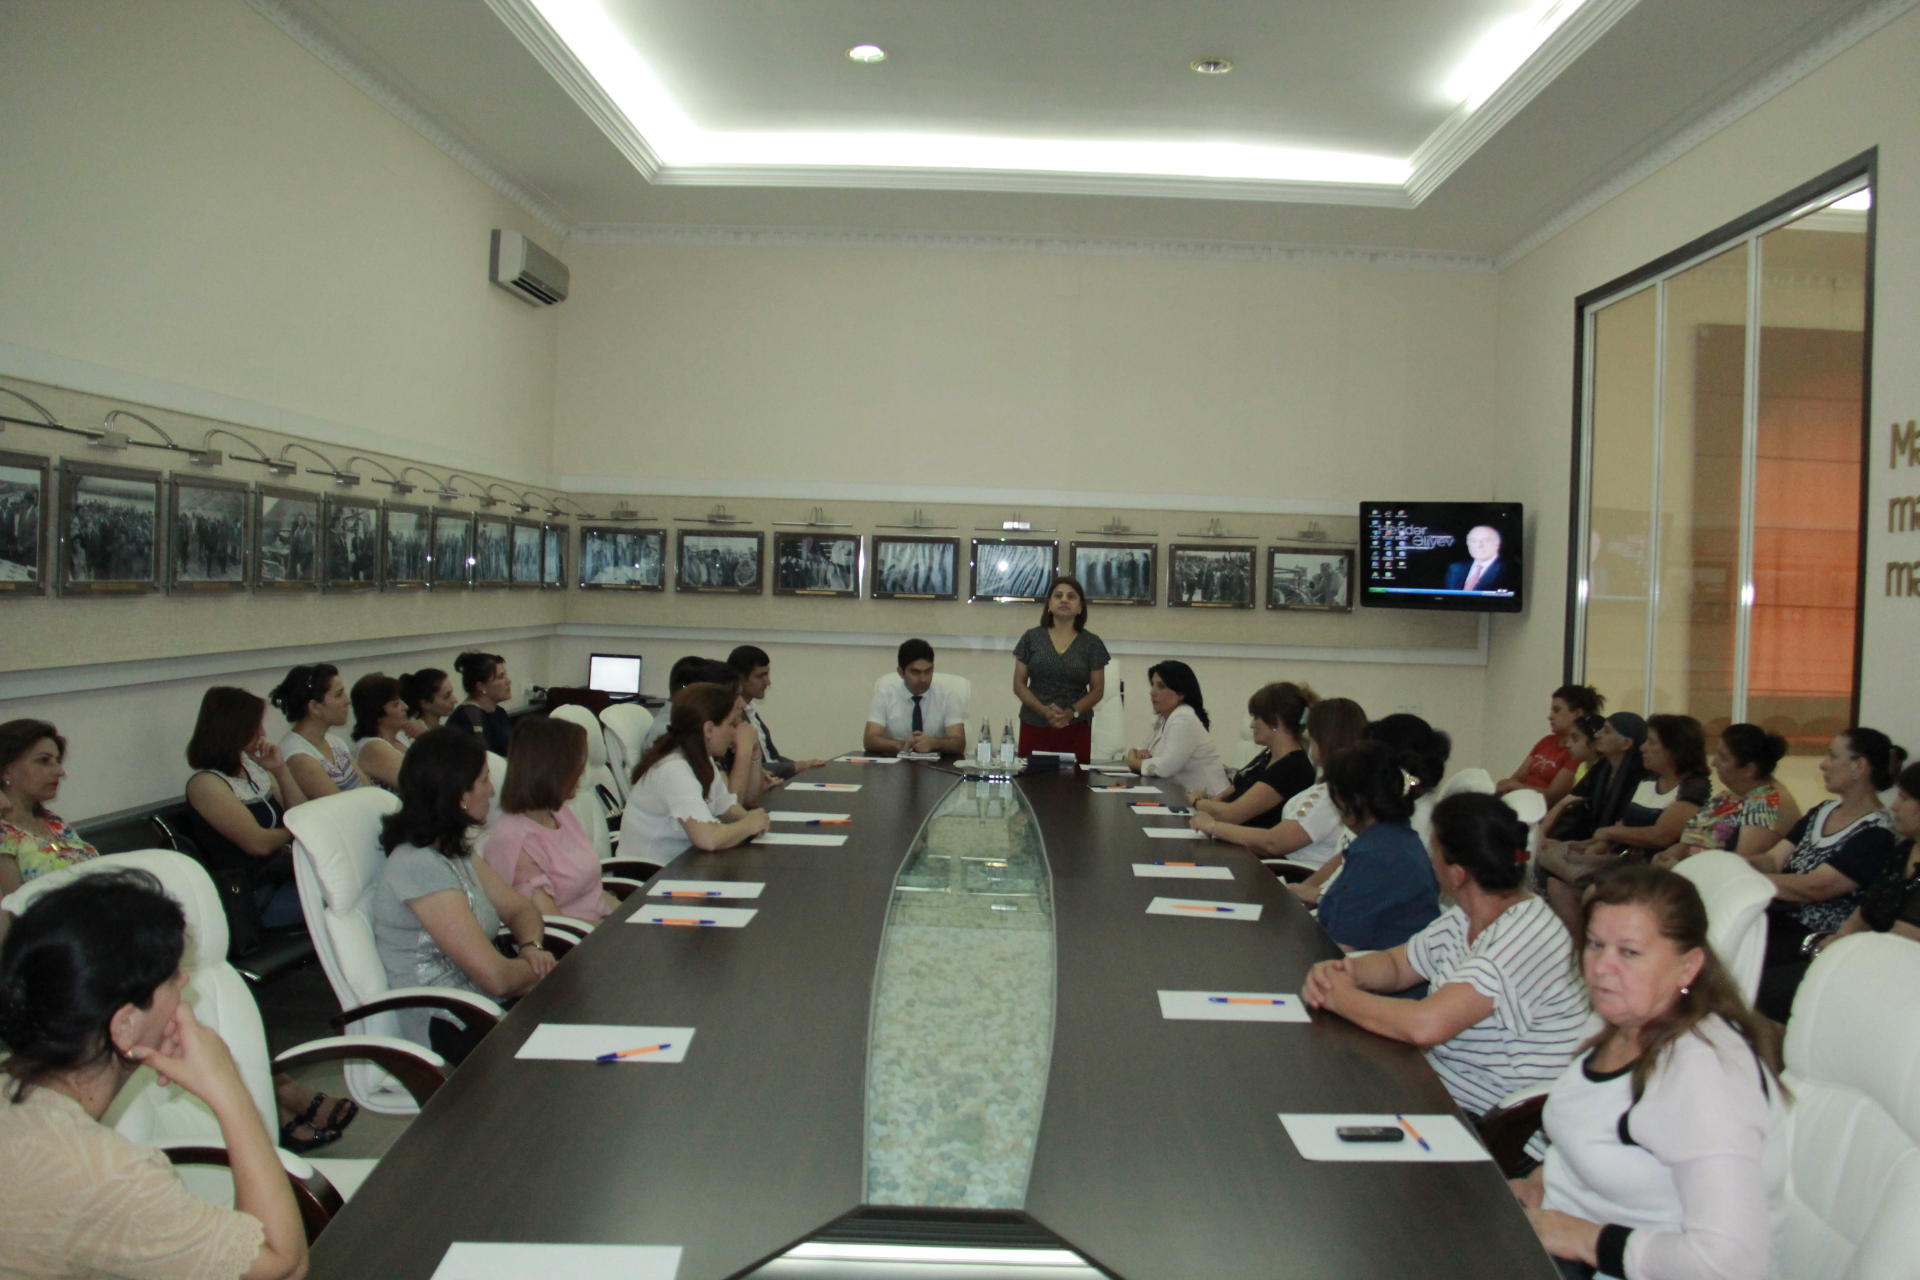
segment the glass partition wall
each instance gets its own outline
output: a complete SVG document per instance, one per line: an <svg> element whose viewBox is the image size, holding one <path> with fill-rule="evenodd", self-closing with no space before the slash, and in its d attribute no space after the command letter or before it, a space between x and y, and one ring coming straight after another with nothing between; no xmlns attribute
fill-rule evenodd
<svg viewBox="0 0 1920 1280"><path fill-rule="evenodd" d="M1794 756L1815 756L1855 712L1871 245L1871 155L1726 230L1580 300L1580 374L1568 666L1574 677L1599 687L1614 709L1692 713L1714 735L1729 722L1751 720L1787 737Z"/></svg>

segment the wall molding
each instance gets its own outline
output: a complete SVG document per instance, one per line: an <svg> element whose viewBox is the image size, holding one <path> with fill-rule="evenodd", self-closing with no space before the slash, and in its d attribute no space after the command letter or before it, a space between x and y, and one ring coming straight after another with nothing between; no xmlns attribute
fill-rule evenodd
<svg viewBox="0 0 1920 1280"><path fill-rule="evenodd" d="M1880 0L1785 61L1772 72L1705 113L1495 257L1494 271L1502 272L1618 196L1664 168L1915 7L1920 0Z"/></svg>
<svg viewBox="0 0 1920 1280"><path fill-rule="evenodd" d="M1010 507L1016 509L1065 508L1096 513L1150 510L1185 511L1208 515L1226 513L1280 515L1358 517L1358 500L1343 502L1309 498L1224 496L1211 494L1175 494L869 484L753 483L713 478L614 477L594 475L563 477L559 490L580 502L601 495L669 498L793 500L816 504L822 501L852 501L910 505L925 504Z"/></svg>

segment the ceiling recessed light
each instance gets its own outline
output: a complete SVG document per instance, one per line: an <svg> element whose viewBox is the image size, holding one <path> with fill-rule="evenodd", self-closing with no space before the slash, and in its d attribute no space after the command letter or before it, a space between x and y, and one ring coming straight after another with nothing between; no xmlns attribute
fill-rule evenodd
<svg viewBox="0 0 1920 1280"><path fill-rule="evenodd" d="M1203 75L1225 75L1232 70L1233 64L1231 60L1223 57L1200 57L1192 60L1189 65L1194 72Z"/></svg>
<svg viewBox="0 0 1920 1280"><path fill-rule="evenodd" d="M846 49L846 55L849 59L861 63L877 63L883 61L887 56L886 51L878 45L870 44L859 44Z"/></svg>

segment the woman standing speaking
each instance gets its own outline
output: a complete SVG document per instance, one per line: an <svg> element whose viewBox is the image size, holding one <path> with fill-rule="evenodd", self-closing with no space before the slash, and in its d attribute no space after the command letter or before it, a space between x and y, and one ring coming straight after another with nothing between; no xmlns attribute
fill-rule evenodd
<svg viewBox="0 0 1920 1280"><path fill-rule="evenodd" d="M1110 661L1106 647L1097 635L1085 629L1088 608L1082 587L1072 576L1055 577L1039 624L1023 633L1014 649L1014 691L1021 704L1018 755L1023 758L1035 750L1071 752L1082 764L1090 760L1092 711L1104 695L1104 669Z"/></svg>

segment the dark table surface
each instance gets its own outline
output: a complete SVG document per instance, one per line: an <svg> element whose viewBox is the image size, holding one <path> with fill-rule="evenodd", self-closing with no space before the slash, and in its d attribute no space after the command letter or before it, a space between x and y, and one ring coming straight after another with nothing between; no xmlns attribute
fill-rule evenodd
<svg viewBox="0 0 1920 1280"><path fill-rule="evenodd" d="M430 1277L450 1242L466 1240L680 1244L684 1280L742 1274L860 1207L864 1190L865 1064L872 982L895 874L924 818L958 781L951 773L908 763L887 766L829 765L804 779L862 783L859 793L775 793L771 807L851 813L844 847L771 846L682 855L665 876L766 881L746 929L673 929L627 925L637 894L516 1007L412 1124L313 1248L314 1277ZM1157 989L1297 990L1309 965L1335 951L1308 915L1254 859L1225 845L1149 841L1124 796L1093 793L1078 772L1020 780L1040 823L1051 873L1058 961L1053 1060L1025 1213L1106 1271L1126 1277L1448 1275L1552 1278L1555 1274L1491 1162L1434 1166L1312 1163L1299 1159L1275 1114L1284 1111L1449 1112L1449 1098L1417 1053L1320 1014L1310 1026L1162 1021ZM521 1062L513 1053L545 1021L695 1026L697 1033L681 1065ZM1156 895L1264 902L1260 922L1208 922L1142 914ZM1233 883L1135 878L1130 863L1191 856L1233 868Z"/></svg>

